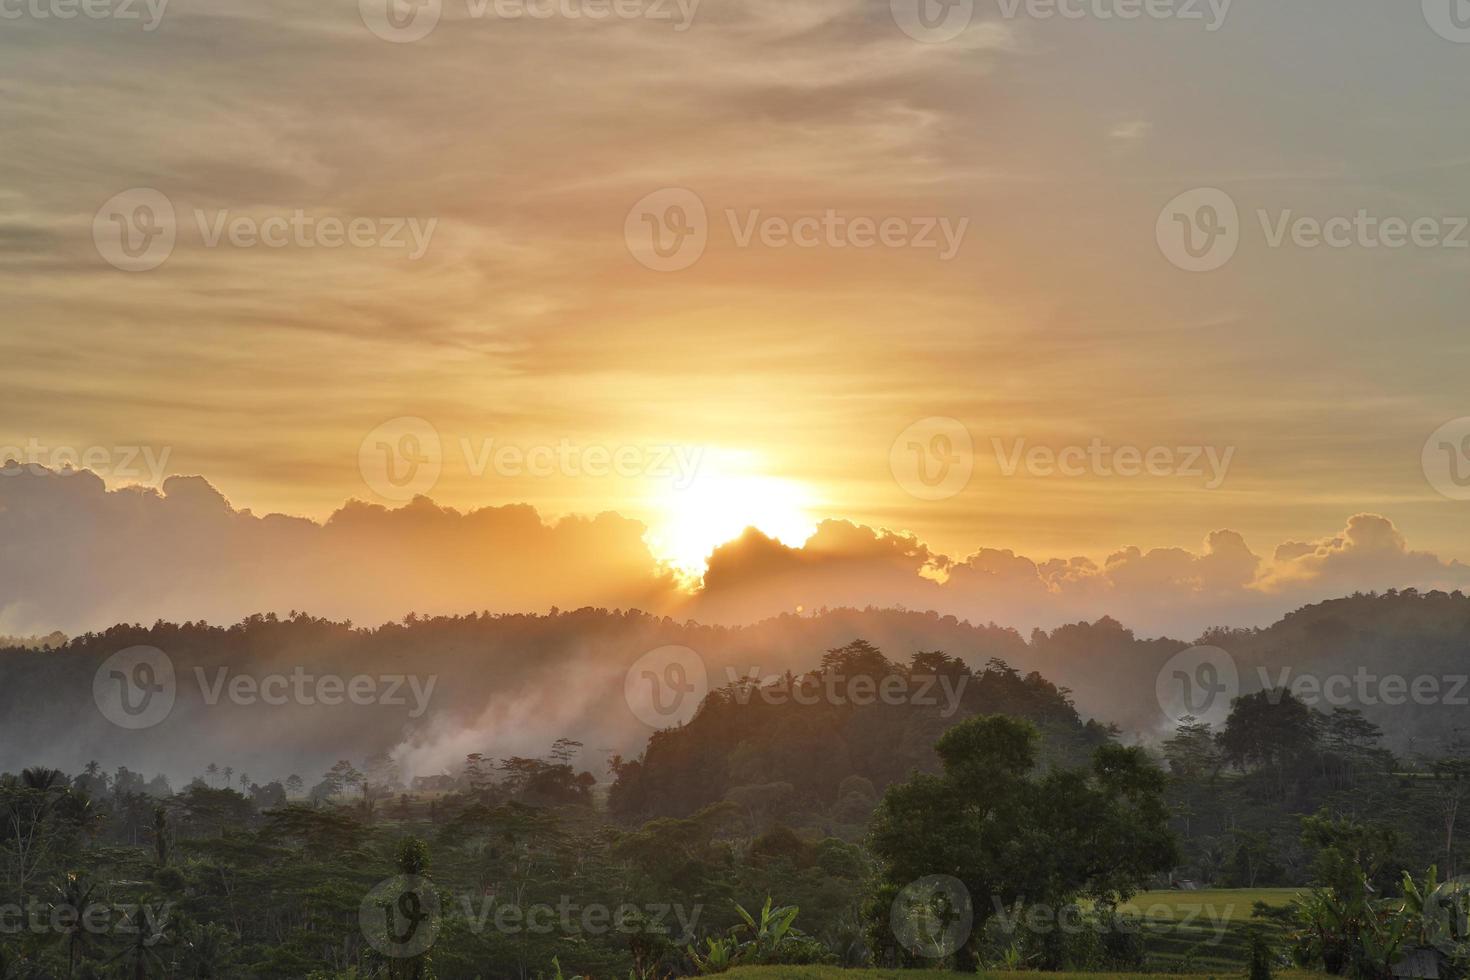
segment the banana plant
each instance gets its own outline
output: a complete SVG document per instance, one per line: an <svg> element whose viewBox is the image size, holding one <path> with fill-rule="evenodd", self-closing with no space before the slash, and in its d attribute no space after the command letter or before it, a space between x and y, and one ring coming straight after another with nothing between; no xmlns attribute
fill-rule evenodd
<svg viewBox="0 0 1470 980"><path fill-rule="evenodd" d="M785 906L772 909L772 899L768 896L760 912L759 921L738 902L735 906L737 912L753 935L751 940L741 946L741 956L748 954L758 962L774 955L782 943L789 938L800 938L802 934L792 928L799 911L798 906Z"/></svg>
<svg viewBox="0 0 1470 980"><path fill-rule="evenodd" d="M703 956L691 946L688 953L702 976L726 972L734 965L737 948L735 940L731 938L721 938L709 937L706 939L707 951Z"/></svg>

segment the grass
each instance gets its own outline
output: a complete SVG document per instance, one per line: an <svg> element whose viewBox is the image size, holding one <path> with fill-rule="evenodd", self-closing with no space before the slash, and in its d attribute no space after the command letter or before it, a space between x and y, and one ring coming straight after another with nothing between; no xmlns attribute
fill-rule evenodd
<svg viewBox="0 0 1470 980"><path fill-rule="evenodd" d="M1291 888L1262 888L1258 889L1205 889L1194 891L1169 890L1142 892L1120 908L1125 911L1155 919L1215 918L1233 923L1250 920L1253 906L1258 901L1272 907L1284 907L1302 890Z"/></svg>
<svg viewBox="0 0 1470 980"><path fill-rule="evenodd" d="M958 977L968 976L981 980L1170 980L1177 977L1186 980L1201 980L1201 974L1163 974L1001 972L983 971L978 974L967 975L941 971L887 970L845 970L834 967L789 966L785 967L753 967L737 968L721 975L732 980L942 980L954 980ZM1277 971L1278 980L1322 980L1320 975L1304 971ZM1236 977L1241 975L1241 969L1218 973L1221 977Z"/></svg>

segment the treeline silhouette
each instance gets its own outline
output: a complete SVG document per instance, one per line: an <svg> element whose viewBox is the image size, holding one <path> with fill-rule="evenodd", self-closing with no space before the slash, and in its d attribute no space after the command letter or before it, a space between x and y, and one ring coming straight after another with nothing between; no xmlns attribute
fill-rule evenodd
<svg viewBox="0 0 1470 980"><path fill-rule="evenodd" d="M563 735L587 745L578 766L603 774L608 756L637 757L652 731L631 715L622 697L624 673L643 653L664 645L688 646L703 657L715 688L758 667L761 675L801 674L820 668L823 653L861 637L902 665L924 651L942 650L978 673L994 658L1024 676L1037 672L1070 693L1078 716L1117 724L1124 733L1157 741L1170 728L1151 693L1161 666L1190 640L1140 637L1111 618L1022 635L1013 629L905 609L834 609L783 616L742 627L707 626L639 612L589 608L545 614L418 617L370 628L298 614L258 615L228 627L197 622L120 625L45 650L30 646L0 648L0 769L43 764L74 770L94 758L109 768L145 759L151 768L186 781L212 761L259 773L321 772L341 758L363 759L398 750L413 776L448 772L472 744L495 757L530 756ZM1463 651L1470 636L1470 601L1458 593L1405 591L1347 597L1304 607L1266 629L1215 628L1195 640L1228 649L1239 665L1243 694L1304 674L1390 674L1444 678L1444 694L1465 671ZM351 706L237 704L227 697L208 705L200 681L298 671L347 677L409 674L437 679L427 711L414 718L412 704ZM179 677L178 703L166 721L145 731L119 732L93 704L93 676L106 657L133 645L156 646L173 660ZM1387 746L1404 754L1435 754L1454 742L1464 710L1451 703L1393 704L1350 704L1385 731Z"/></svg>

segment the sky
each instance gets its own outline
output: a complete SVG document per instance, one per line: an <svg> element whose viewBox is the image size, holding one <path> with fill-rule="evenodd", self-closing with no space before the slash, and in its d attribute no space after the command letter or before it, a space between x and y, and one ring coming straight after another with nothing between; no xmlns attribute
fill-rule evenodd
<svg viewBox="0 0 1470 980"><path fill-rule="evenodd" d="M26 533L64 515L52 594L16 589L0 606L0 629L90 628L106 617L234 608L199 585L84 607L58 595L87 568L78 529L170 540L126 486L172 487L253 542L259 516L282 513L320 530L357 513L374 522L421 494L455 513L527 514L551 530L608 513L618 532L567 595L642 597L674 573L686 595L705 577L712 617L844 597L930 602L958 567L1012 554L1041 611L969 595L955 607L1045 621L1117 604L1157 629L1191 628L1219 615L1264 618L1291 601L1364 587L1457 587L1469 554L1470 403L1463 380L1470 235L1470 132L1459 123L1470 78L1470 35L1449 1L1206 2L837 0L469 0L284 2L3 0L0 4L0 450L55 471L76 459L103 479L54 493L0 478L12 560L47 546ZM904 585L861 577L772 585L814 567L895 544ZM464 582L464 603L500 587L507 602L553 602L555 590L505 585L538 574L517 564ZM389 617L417 599L440 569L366 604L321 585L321 606ZM711 582L735 568L761 601L719 606ZM744 538L705 576L707 554L751 524L772 544ZM1216 550L1237 556L1222 580L1198 569ZM1057 582L1089 564L1087 601ZM1120 587L1134 549L1155 570ZM246 596L285 603L271 582Z"/></svg>

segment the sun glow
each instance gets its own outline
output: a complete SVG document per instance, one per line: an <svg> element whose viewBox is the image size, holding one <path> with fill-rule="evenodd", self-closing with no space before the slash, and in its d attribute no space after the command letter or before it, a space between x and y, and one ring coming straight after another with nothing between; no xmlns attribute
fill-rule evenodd
<svg viewBox="0 0 1470 980"><path fill-rule="evenodd" d="M706 459L693 481L685 488L670 487L658 497L655 506L658 514L646 538L654 554L692 582L703 577L707 559L716 547L740 536L750 526L793 547L804 542L815 529L815 521L808 510L812 497L807 487L795 481L735 470L731 463Z"/></svg>

